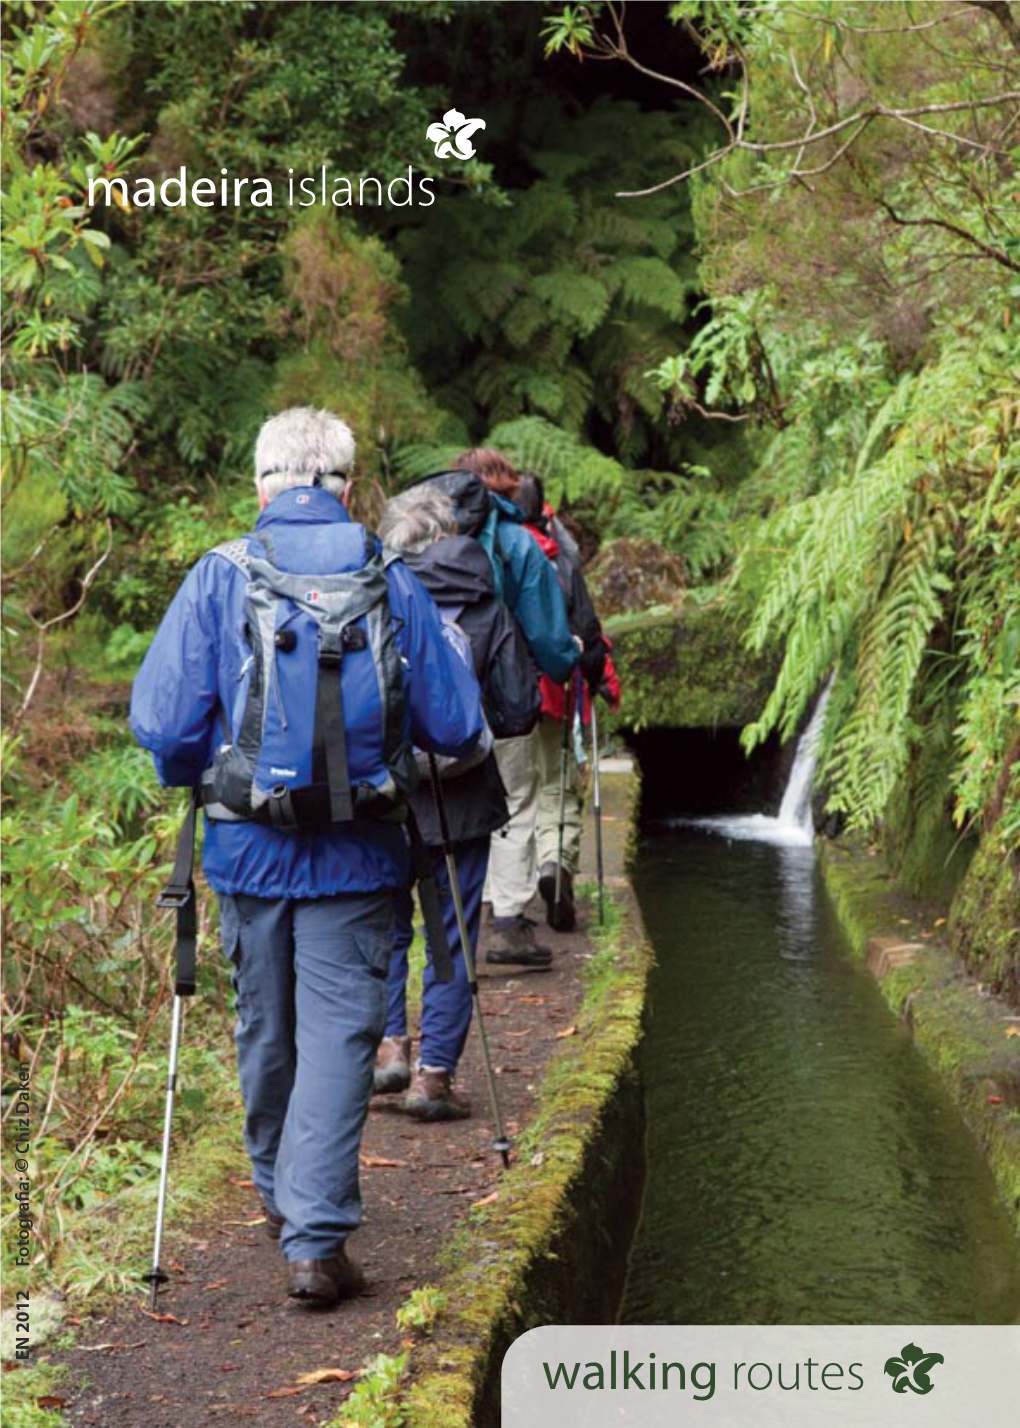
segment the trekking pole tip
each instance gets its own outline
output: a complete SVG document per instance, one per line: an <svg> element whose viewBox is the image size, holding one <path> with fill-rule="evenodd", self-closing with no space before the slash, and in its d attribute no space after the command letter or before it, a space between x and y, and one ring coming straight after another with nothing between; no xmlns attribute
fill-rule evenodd
<svg viewBox="0 0 1020 1428"><path fill-rule="evenodd" d="M142 1281L150 1286L149 1311L154 1312L156 1308L159 1286L168 1281L169 1276L157 1265L152 1268L140 1277Z"/></svg>
<svg viewBox="0 0 1020 1428"><path fill-rule="evenodd" d="M509 1139L505 1137L495 1139L492 1149L500 1154L505 1169L510 1169L510 1159L511 1143Z"/></svg>

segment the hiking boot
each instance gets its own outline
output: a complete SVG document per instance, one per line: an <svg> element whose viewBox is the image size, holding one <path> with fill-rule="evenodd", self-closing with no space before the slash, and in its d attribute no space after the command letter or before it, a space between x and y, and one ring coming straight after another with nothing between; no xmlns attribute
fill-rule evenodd
<svg viewBox="0 0 1020 1428"><path fill-rule="evenodd" d="M557 863L549 862L541 867L538 885L540 895L546 904L548 925L555 930L565 932L574 930L576 923L576 909L574 897L572 874L565 868L560 869L560 901L558 909L556 903L556 891Z"/></svg>
<svg viewBox="0 0 1020 1428"><path fill-rule="evenodd" d="M285 1223L284 1217L271 1211L264 1206L265 1224L265 1232L268 1237L273 1240L279 1240Z"/></svg>
<svg viewBox="0 0 1020 1428"><path fill-rule="evenodd" d="M441 1068L429 1068L419 1065L403 1103L403 1110L415 1120L434 1122L468 1118L472 1114L469 1100L454 1090L451 1073Z"/></svg>
<svg viewBox="0 0 1020 1428"><path fill-rule="evenodd" d="M359 1266L341 1248L335 1256L324 1259L304 1259L287 1262L287 1292L289 1297L300 1301L310 1307L329 1307L341 1299L359 1294L365 1288L365 1278Z"/></svg>
<svg viewBox="0 0 1020 1428"><path fill-rule="evenodd" d="M411 1081L411 1068L410 1064L411 1042L409 1037L391 1037L382 1038L377 1053L373 1078L373 1092L379 1094L396 1093L407 1089Z"/></svg>
<svg viewBox="0 0 1020 1428"><path fill-rule="evenodd" d="M551 949L536 944L533 921L522 915L509 918L495 918L493 924L494 943L486 952L486 962L497 965L509 964L536 967L549 967L552 961Z"/></svg>

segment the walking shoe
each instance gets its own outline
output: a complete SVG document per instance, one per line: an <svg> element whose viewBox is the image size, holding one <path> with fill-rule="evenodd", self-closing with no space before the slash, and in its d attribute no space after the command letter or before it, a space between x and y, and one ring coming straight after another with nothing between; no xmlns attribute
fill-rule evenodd
<svg viewBox="0 0 1020 1428"><path fill-rule="evenodd" d="M268 1237L273 1240L279 1240L285 1223L284 1217L271 1211L264 1206L265 1224L265 1232Z"/></svg>
<svg viewBox="0 0 1020 1428"><path fill-rule="evenodd" d="M358 1264L350 1259L342 1247L335 1256L324 1259L305 1259L287 1262L287 1292L289 1297L300 1301L310 1307L329 1307L340 1299L355 1296L365 1288L365 1278Z"/></svg>
<svg viewBox="0 0 1020 1428"><path fill-rule="evenodd" d="M536 967L549 967L552 961L552 951L536 943L533 922L522 914L516 917L494 919L493 930L496 940L486 953L486 962L497 965L511 964Z"/></svg>
<svg viewBox="0 0 1020 1428"><path fill-rule="evenodd" d="M418 1065L410 1087L404 1099L403 1108L410 1117L417 1120L433 1122L467 1118L472 1114L469 1100L454 1090L451 1073L441 1068L429 1068Z"/></svg>
<svg viewBox="0 0 1020 1428"><path fill-rule="evenodd" d="M411 1081L411 1068L410 1064L411 1044L409 1037L384 1037L380 1043L377 1053L373 1078L373 1092L379 1094L396 1093L407 1089Z"/></svg>
<svg viewBox="0 0 1020 1428"><path fill-rule="evenodd" d="M574 899L572 874L564 868L560 871L561 891L559 909L556 905L556 888L557 866L556 862L548 862L541 867L538 886L540 894L546 904L548 925L555 930L565 932L574 930L576 923L576 908Z"/></svg>

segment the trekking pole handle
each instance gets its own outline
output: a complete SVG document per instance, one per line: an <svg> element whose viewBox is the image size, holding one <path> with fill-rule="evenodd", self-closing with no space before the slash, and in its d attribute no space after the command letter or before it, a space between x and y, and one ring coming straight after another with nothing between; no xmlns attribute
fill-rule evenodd
<svg viewBox="0 0 1020 1428"><path fill-rule="evenodd" d="M440 776L437 759L433 751L427 751L430 776L433 788L434 799L440 828L440 835L444 852L452 852L452 847L445 803L440 786Z"/></svg>

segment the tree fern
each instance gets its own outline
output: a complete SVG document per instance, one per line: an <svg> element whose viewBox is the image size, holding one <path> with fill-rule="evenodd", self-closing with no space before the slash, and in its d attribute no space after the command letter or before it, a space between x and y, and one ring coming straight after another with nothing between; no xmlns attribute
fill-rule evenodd
<svg viewBox="0 0 1020 1428"><path fill-rule="evenodd" d="M879 817L920 736L914 713L934 659L932 641L936 629L949 644L950 670L966 685L969 672L962 651L953 644L965 571L981 546L977 519L988 480L1017 457L1008 450L1015 438L994 445L981 436L993 395L1001 401L1011 379L994 342L950 343L940 359L915 376L905 376L873 419L856 463L842 483L797 502L773 517L761 535L761 542L789 549L759 601L747 639L756 651L777 640L785 644L778 678L761 717L743 732L749 748L777 727L786 737L795 730L821 680L834 665L852 666L852 690L827 741L831 806L846 813L852 826L865 827Z"/></svg>

